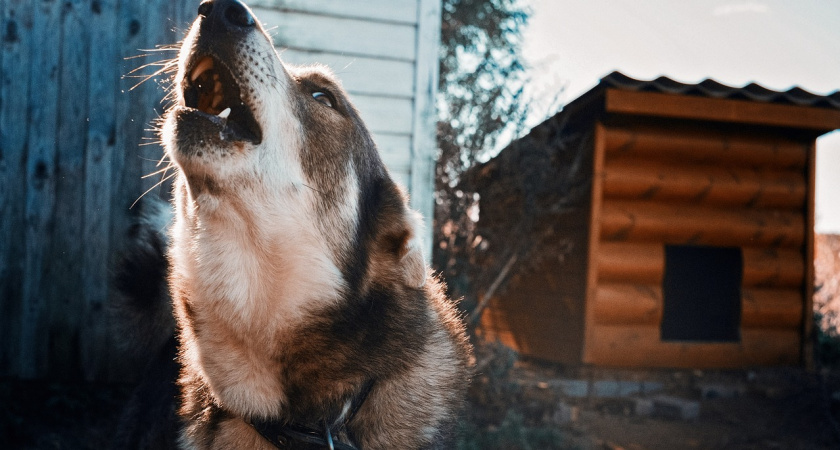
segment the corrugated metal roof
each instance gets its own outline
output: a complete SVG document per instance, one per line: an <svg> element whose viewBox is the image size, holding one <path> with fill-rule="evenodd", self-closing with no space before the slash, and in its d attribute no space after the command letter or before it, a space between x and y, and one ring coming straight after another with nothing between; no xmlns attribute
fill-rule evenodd
<svg viewBox="0 0 840 450"><path fill-rule="evenodd" d="M639 80L627 76L619 72L612 72L601 79L599 87L610 87L627 90L699 96L716 98L749 100L773 103L836 109L840 109L840 90L826 96L814 94L798 87L782 92L769 89L754 83L739 88L725 85L712 79L708 79L696 84L688 84L679 82L664 76L651 81Z"/></svg>

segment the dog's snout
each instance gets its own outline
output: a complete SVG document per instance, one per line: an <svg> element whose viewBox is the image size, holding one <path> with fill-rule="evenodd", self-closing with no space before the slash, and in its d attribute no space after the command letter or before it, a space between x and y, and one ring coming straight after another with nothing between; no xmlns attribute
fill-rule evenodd
<svg viewBox="0 0 840 450"><path fill-rule="evenodd" d="M203 0L199 6L198 11L199 15L219 25L224 29L231 31L239 29L248 29L253 28L256 24L255 20L249 9L243 4L236 0Z"/></svg>

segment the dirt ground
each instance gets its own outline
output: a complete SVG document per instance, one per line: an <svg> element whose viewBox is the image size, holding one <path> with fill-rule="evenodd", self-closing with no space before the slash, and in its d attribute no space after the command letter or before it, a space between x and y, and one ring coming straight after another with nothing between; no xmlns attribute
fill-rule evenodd
<svg viewBox="0 0 840 450"><path fill-rule="evenodd" d="M836 399L840 386L840 375L826 371L822 376L796 368L725 372L673 371L643 372L571 369L519 361L503 377L490 381L487 375L477 376L471 395L472 403L467 413L482 435L497 428L503 416L512 410L523 416L523 426L549 428L556 434L550 444L537 444L506 439L503 443L493 444L492 448L517 449L551 448L628 450L687 449L840 449L840 435L835 428L840 416L840 403ZM119 385L64 384L3 380L0 384L0 449L102 449L108 447L122 404L130 393L130 387ZM558 379L631 380L660 383L661 389L654 393L699 402L699 416L692 420L660 416L640 416L634 411L636 399L645 396L567 398L553 387ZM706 383L732 387L739 393L732 398L702 398L699 387ZM562 402L568 415L558 420L557 410ZM488 368L484 374L491 374L494 368ZM467 448L490 448L485 445Z"/></svg>
<svg viewBox="0 0 840 450"><path fill-rule="evenodd" d="M550 427L560 430L564 443L549 448L653 450L666 449L840 449L840 371L809 371L799 368L780 368L733 371L687 371L659 370L639 371L577 367L573 368L519 360L501 369L490 364L476 380L470 393L471 420L492 431L502 420L508 406L523 416L525 425L535 427ZM640 406L664 397L700 409L696 417L683 418L671 411L658 409L645 412ZM624 395L601 395L592 387L597 383L621 383L652 386L648 391ZM559 384L571 381L589 383L589 388L570 396ZM522 446L497 448L530 448Z"/></svg>
<svg viewBox="0 0 840 450"><path fill-rule="evenodd" d="M624 397L568 399L560 398L556 401L567 403L575 411L570 422L560 425L570 441L569 448L626 450L688 449L840 449L840 430L836 427L840 416L840 407L835 394L840 388L840 377L829 372L819 375L799 369L788 368L725 372L681 371L639 372L602 370L590 375L593 380L643 380L661 383L662 389L649 395L636 395ZM637 399L665 396L699 405L699 416L686 420L672 415L640 415L635 411ZM559 375L549 368L520 363L512 372L521 374L513 376L540 390ZM720 386L727 398L702 398L702 386ZM535 389L527 386L522 392Z"/></svg>

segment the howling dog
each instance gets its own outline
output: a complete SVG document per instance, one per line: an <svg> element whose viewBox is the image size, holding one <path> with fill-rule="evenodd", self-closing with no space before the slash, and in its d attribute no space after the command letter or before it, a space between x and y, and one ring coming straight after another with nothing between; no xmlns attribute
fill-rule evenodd
<svg viewBox="0 0 840 450"><path fill-rule="evenodd" d="M405 195L390 178L370 134L335 77L324 67L293 67L282 63L271 40L248 7L235 0L205 0L181 47L174 85L175 104L166 112L161 132L166 153L178 170L173 190L174 220L169 233L165 260L153 258L165 239L151 235L156 244L146 248L146 258L168 266L168 287L174 307L178 344L178 446L187 449L318 449L450 449L454 425L469 381L472 354L460 317L426 266L420 241L421 217L408 208Z"/></svg>

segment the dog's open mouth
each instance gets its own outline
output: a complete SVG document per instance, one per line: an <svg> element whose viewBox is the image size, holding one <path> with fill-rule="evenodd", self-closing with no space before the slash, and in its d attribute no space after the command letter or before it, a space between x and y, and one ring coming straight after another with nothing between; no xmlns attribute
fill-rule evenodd
<svg viewBox="0 0 840 450"><path fill-rule="evenodd" d="M261 129L250 107L241 97L241 89L235 78L227 67L218 60L210 56L204 56L196 59L185 80L183 98L186 107L195 109L205 114L208 119L220 126L222 139L230 141L246 141L257 145L262 141Z"/></svg>

